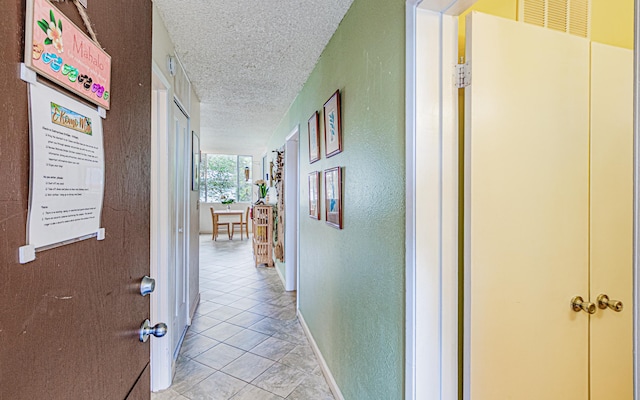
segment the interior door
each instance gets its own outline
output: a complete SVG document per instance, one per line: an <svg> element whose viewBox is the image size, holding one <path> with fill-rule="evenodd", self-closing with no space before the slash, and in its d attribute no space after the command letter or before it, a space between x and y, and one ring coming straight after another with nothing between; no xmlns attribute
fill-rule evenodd
<svg viewBox="0 0 640 400"><path fill-rule="evenodd" d="M174 277L173 286L175 296L173 304L172 339L172 348L176 357L184 333L187 328L187 299L188 295L187 284L187 268L186 255L188 230L186 218L187 196L188 192L187 183L187 174L189 170L186 154L189 148L188 144L189 134L188 119L179 107L174 103L174 151L175 163L169 165L175 165L174 184L174 211L175 209L173 232L175 247L174 268L170 275Z"/></svg>
<svg viewBox="0 0 640 400"><path fill-rule="evenodd" d="M114 61L111 108L104 119L105 191L101 221L106 233L105 241L91 239L36 253L36 261L22 265L18 263L18 248L25 244L29 189L29 136L27 84L19 79L17 67L23 58L25 1L4 2L0 33L5 41L0 48L3 61L0 65L0 111L4 117L5 127L0 135L0 305L0 399L126 399L131 392L139 394L138 398L149 398L149 381L143 377L149 361L149 342L140 343L137 330L149 315L149 297L139 295L139 280L149 273L149 225L150 83L152 2L139 2L132 9L125 1L90 2L87 10L99 35L101 45L107 48ZM80 27L84 25L74 5L69 2L54 4ZM121 23L136 20L135 24Z"/></svg>
<svg viewBox="0 0 640 400"><path fill-rule="evenodd" d="M599 295L605 294L613 300L622 301L623 308L619 313L607 308L591 316L590 343L590 360L591 400L633 399L633 310L632 293L633 179L633 51L592 42L591 53L591 139L590 288L591 301L595 301Z"/></svg>
<svg viewBox="0 0 640 400"><path fill-rule="evenodd" d="M632 366L632 329L633 117L633 58L632 51L594 43L566 34L476 13L467 32L467 55L472 67L473 84L467 88L466 149L466 226L467 334L470 357L467 366L469 381L467 398L480 399L508 398L527 399L631 399L633 387ZM593 315L569 310L569 298L578 295L595 304L602 294L625 305L621 308L602 306ZM504 68L516 60L517 68Z"/></svg>
<svg viewBox="0 0 640 400"><path fill-rule="evenodd" d="M572 312L569 304L573 295L589 299L589 43L586 39L478 13L472 13L467 21L467 60L472 66L472 80L465 93L465 326L467 399L480 400L510 399L527 400L583 400L588 398L588 344L589 314Z"/></svg>

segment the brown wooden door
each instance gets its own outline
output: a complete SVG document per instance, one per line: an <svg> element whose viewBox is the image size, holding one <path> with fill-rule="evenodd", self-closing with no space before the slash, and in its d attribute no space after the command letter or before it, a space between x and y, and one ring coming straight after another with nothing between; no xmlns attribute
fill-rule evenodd
<svg viewBox="0 0 640 400"><path fill-rule="evenodd" d="M149 398L149 343L139 343L136 332L144 319L149 317L149 297L139 296L137 282L149 272L149 198L151 58L151 1L138 1L133 8L130 2L116 0L107 2L89 1L88 11L101 45L112 57L112 94L111 109L103 122L105 157L105 191L101 222L106 231L105 241L91 239L38 253L35 261L22 265L18 263L18 248L25 244L29 191L29 136L27 84L19 79L18 67L23 58L25 1L3 2L3 22L0 26L0 36L4 39L0 48L0 111L2 118L0 137L0 399L125 399L131 393L135 399ZM83 24L75 7L70 2L54 4L79 26Z"/></svg>

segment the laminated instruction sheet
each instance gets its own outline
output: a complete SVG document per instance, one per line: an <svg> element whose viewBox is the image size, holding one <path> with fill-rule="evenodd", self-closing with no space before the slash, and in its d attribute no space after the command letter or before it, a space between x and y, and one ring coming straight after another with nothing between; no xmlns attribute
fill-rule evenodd
<svg viewBox="0 0 640 400"><path fill-rule="evenodd" d="M52 247L58 244L63 244L95 235L100 226L104 189L104 175L105 171L102 122L97 109L88 106L62 93L40 83L32 83L29 90L30 100L31 160L29 212L27 226L27 243L37 250Z"/></svg>

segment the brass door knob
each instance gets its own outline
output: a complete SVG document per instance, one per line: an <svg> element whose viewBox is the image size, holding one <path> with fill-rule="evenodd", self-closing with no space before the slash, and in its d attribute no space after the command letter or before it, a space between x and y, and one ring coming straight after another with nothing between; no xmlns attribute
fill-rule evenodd
<svg viewBox="0 0 640 400"><path fill-rule="evenodd" d="M599 308L605 310L607 307L616 312L621 312L623 309L623 304L621 301L617 300L612 300L605 294L600 294L597 298L597 303Z"/></svg>
<svg viewBox="0 0 640 400"><path fill-rule="evenodd" d="M571 307L573 311L577 312L584 311L589 314L594 314L596 311L596 304L589 302L585 302L581 296L576 296L571 299Z"/></svg>

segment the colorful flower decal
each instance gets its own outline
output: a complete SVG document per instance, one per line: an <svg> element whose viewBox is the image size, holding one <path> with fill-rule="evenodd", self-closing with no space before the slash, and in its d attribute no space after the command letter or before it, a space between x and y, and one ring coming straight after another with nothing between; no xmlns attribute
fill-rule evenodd
<svg viewBox="0 0 640 400"><path fill-rule="evenodd" d="M49 64L52 70L57 73L61 70L63 62L63 59L55 54L56 53L43 53L42 57L42 60L45 64Z"/></svg>
<svg viewBox="0 0 640 400"><path fill-rule="evenodd" d="M84 89L86 90L90 90L93 82L93 79L87 75L86 74L82 74L77 78L77 82L83 85Z"/></svg>
<svg viewBox="0 0 640 400"><path fill-rule="evenodd" d="M44 51L44 46L40 43L38 43L34 41L33 46L33 52L32 56L34 60L38 60L40 59L42 54Z"/></svg>
<svg viewBox="0 0 640 400"><path fill-rule="evenodd" d="M101 98L103 95L105 91L105 89L103 86L96 83L94 83L91 89L92 92L95 93L98 98Z"/></svg>
<svg viewBox="0 0 640 400"><path fill-rule="evenodd" d="M74 82L77 80L79 73L78 69L70 65L66 64L65 63L62 69L62 74L67 76L70 82Z"/></svg>
<svg viewBox="0 0 640 400"><path fill-rule="evenodd" d="M62 29L62 20L60 19L56 22L54 15L52 10L50 10L50 21L47 21L44 19L37 21L38 26L45 32L48 37L44 39L44 45L53 45L59 54L63 52Z"/></svg>

